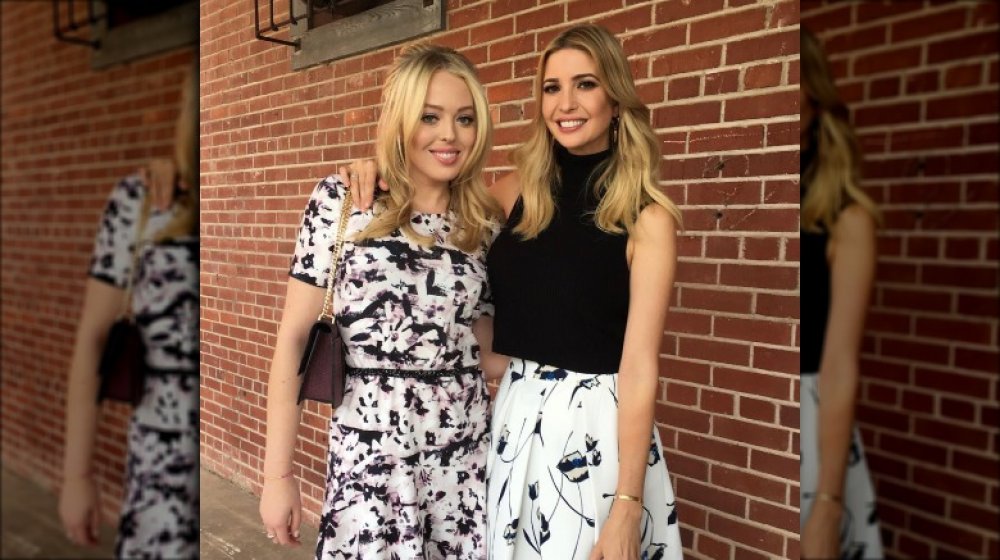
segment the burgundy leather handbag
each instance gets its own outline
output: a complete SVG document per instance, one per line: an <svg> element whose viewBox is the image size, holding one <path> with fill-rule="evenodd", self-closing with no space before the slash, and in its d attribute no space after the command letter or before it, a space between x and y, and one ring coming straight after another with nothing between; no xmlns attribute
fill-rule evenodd
<svg viewBox="0 0 1000 560"><path fill-rule="evenodd" d="M322 311L311 329L305 350L300 364L298 374L303 376L298 398L299 403L306 399L330 404L334 407L340 406L344 397L346 378L345 345L340 335L332 309L333 293L337 270L342 252L347 222L350 215L351 199L345 194L342 205L338 231L332 255L326 293Z"/></svg>
<svg viewBox="0 0 1000 560"><path fill-rule="evenodd" d="M133 315L132 304L133 283L138 263L138 257L142 238L149 212L149 199L148 194L144 199L138 225L138 232L132 248L132 263L123 298L123 308L119 317L109 330L98 368L99 386L97 401L101 402L105 399L138 405L143 397L146 373L146 350L141 333Z"/></svg>

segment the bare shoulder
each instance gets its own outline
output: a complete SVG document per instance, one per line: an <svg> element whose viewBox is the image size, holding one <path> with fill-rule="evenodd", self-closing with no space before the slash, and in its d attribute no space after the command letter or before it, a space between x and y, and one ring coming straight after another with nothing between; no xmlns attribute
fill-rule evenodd
<svg viewBox="0 0 1000 560"><path fill-rule="evenodd" d="M636 222L634 236L639 240L648 240L656 242L668 242L676 237L677 223L672 214L664 207L655 203L646 206L640 213Z"/></svg>
<svg viewBox="0 0 1000 560"><path fill-rule="evenodd" d="M514 171L507 174L495 182L488 190L494 198L502 207L506 215L509 215L517 199L521 192L521 186L518 174Z"/></svg>
<svg viewBox="0 0 1000 560"><path fill-rule="evenodd" d="M875 217L860 204L851 204L841 211L834 228L834 237L839 241L855 242L874 238L877 227Z"/></svg>

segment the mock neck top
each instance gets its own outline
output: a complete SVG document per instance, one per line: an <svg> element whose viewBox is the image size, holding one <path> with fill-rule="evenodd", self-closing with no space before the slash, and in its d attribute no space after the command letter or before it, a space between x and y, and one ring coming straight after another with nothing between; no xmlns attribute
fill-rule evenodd
<svg viewBox="0 0 1000 560"><path fill-rule="evenodd" d="M801 246L800 259L800 305L801 311L800 326L801 330L800 371L804 374L816 374L819 369L829 314L830 298L830 270L826 254L826 250L829 239L829 232L824 229L818 232L811 232L800 229ZM817 156L817 131L812 126L809 132L811 139L807 148L800 155L800 196L803 201L809 188L806 179L806 172L815 161Z"/></svg>
<svg viewBox="0 0 1000 560"><path fill-rule="evenodd" d="M627 235L607 233L598 229L592 218L598 202L593 183L607 164L610 150L588 155L574 155L556 144L555 155L560 181L552 186L557 209L549 226L533 239L525 240L513 232L523 213L523 201L519 196L506 223L487 255L488 274L495 305L493 349L499 353L577 372L601 374L616 373L620 365L629 303L629 271L626 258Z"/></svg>

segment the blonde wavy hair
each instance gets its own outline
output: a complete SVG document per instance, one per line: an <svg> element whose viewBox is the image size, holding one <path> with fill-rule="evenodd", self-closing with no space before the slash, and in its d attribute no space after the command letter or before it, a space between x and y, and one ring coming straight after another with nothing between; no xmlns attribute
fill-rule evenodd
<svg viewBox="0 0 1000 560"><path fill-rule="evenodd" d="M194 235L198 234L199 198L199 95L196 65L192 65L186 73L182 87L180 111L177 118L175 130L174 159L180 179L185 183L187 188L174 202L178 207L172 219L157 232L154 241L161 242L166 240Z"/></svg>
<svg viewBox="0 0 1000 560"><path fill-rule="evenodd" d="M848 119L848 109L840 99L823 48L814 34L802 26L801 33L802 87L814 115L809 129L815 129L814 142L817 155L812 164L802 172L801 182L810 185L801 203L801 229L808 231L832 230L841 210L852 203L860 204L880 225L881 215L873 200L860 189L860 167L861 157L857 138Z"/></svg>
<svg viewBox="0 0 1000 560"><path fill-rule="evenodd" d="M514 232L526 239L534 238L550 224L556 208L552 188L561 184L553 150L555 141L546 125L542 109L543 84L547 61L552 54L563 49L576 49L590 56L597 66L597 77L612 102L619 110L618 140L606 165L594 183L594 192L599 201L593 219L600 230L615 234L632 233L640 212L650 203L660 204L681 224L681 212L659 187L660 145L650 123L650 111L638 96L625 55L618 40L605 28L592 24L585 24L572 27L555 38L541 55L536 76L535 90L536 112L529 126L530 134L529 140L514 150L512 156L522 186L523 215Z"/></svg>
<svg viewBox="0 0 1000 560"><path fill-rule="evenodd" d="M473 251L488 239L492 224L502 212L487 191L482 175L485 158L492 145L492 125L486 95L471 63L452 48L428 44L416 44L402 53L390 71L384 88L382 112L379 121L376 142L376 161L381 177L388 183L388 195L379 199L375 220L355 237L356 241L386 236L397 230L423 246L432 246L433 238L418 234L411 225L412 203L415 191L409 181L407 148L420 122L432 76L439 71L448 72L464 81L472 95L475 117L476 139L451 186L449 208L457 216L450 242L463 251Z"/></svg>

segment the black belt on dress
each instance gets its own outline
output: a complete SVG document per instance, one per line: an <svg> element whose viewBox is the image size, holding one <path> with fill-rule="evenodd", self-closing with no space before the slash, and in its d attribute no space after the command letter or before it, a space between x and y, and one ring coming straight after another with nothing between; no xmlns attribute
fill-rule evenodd
<svg viewBox="0 0 1000 560"><path fill-rule="evenodd" d="M348 375L357 376L375 376L409 378L432 378L455 377L467 374L479 374L481 369L477 366L469 366L452 369L413 370L393 368L358 368L347 366L346 371Z"/></svg>

